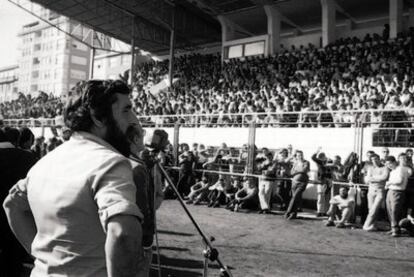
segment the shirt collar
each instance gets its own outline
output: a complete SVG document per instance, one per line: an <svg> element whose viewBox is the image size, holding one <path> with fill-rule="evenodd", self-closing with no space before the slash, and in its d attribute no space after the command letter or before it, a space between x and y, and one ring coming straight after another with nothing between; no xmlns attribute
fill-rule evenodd
<svg viewBox="0 0 414 277"><path fill-rule="evenodd" d="M71 137L70 140L89 140L99 144L119 154L121 153L113 147L113 146L103 139L97 136L90 133L81 131L76 131L78 132L74 132Z"/></svg>
<svg viewBox="0 0 414 277"><path fill-rule="evenodd" d="M15 147L12 143L8 142L0 142L0 149L9 148L15 148Z"/></svg>

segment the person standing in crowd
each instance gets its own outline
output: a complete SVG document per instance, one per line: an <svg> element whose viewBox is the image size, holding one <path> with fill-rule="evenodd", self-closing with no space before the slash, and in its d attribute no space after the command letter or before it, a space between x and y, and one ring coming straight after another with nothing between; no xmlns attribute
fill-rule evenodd
<svg viewBox="0 0 414 277"><path fill-rule="evenodd" d="M276 154L273 163L274 173L276 178L280 178L275 182L275 191L273 196L279 200L280 204L280 210L285 211L289 205L290 197L291 185L291 181L286 179L290 176L292 154L290 156L287 148L283 148Z"/></svg>
<svg viewBox="0 0 414 277"><path fill-rule="evenodd" d="M181 195L183 196L188 195L188 194L193 183L194 176L193 175L195 167L195 159L193 153L190 151L185 151L184 153L180 155L179 160L179 168L180 166L179 175L179 179L177 184L177 188Z"/></svg>
<svg viewBox="0 0 414 277"><path fill-rule="evenodd" d="M323 150L319 147L316 153L312 154L312 160L317 164L318 168L318 178L320 182L317 186L317 217L321 217L326 215L327 208L329 207L329 202L332 186L332 167L328 164L328 160L324 152L320 151Z"/></svg>
<svg viewBox="0 0 414 277"><path fill-rule="evenodd" d="M0 200L2 204L6 198L9 191L17 181L26 177L27 173L36 162L36 158L34 154L29 151L15 147L10 140L6 137L4 132L0 128L0 181ZM14 236L7 222L6 214L3 209L0 209L0 276L20 276L23 269L23 264L24 260L27 255L24 249ZM26 146L26 142L22 144ZM25 131L25 136L27 135Z"/></svg>
<svg viewBox="0 0 414 277"><path fill-rule="evenodd" d="M302 200L302 194L306 189L309 179L308 174L310 167L309 161L305 160L303 156L303 151L297 150L294 156L293 166L291 170L292 184L292 197L290 201L289 205L285 214L285 218L289 219L295 219L297 215L297 211L298 207Z"/></svg>
<svg viewBox="0 0 414 277"><path fill-rule="evenodd" d="M127 127L137 125L137 119L132 110L132 106L129 96L130 91L127 85L121 81L104 81L90 80L83 85L81 97L69 102L64 115L65 123L74 133L70 140L38 162L32 168L25 179L19 181L10 191L3 205L11 228L22 245L35 259L35 265L32 271L32 276L88 276L92 277L109 276L136 276L139 271L139 262L143 259L142 246L142 232L141 223L143 216L136 203L136 190L129 161L126 157L131 153L126 134Z"/></svg>
<svg viewBox="0 0 414 277"><path fill-rule="evenodd" d="M381 156L380 160L382 165L385 165L386 159L389 155L390 152L388 147L383 147L381 151Z"/></svg>
<svg viewBox="0 0 414 277"><path fill-rule="evenodd" d="M389 176L389 172L388 168L382 165L379 157L377 154L373 154L371 157L372 166L368 168L366 179L366 181L369 185L368 192L368 204L369 212L363 226L363 230L368 231L376 231L377 229L375 225L377 219L377 215L380 209L385 197L385 183Z"/></svg>
<svg viewBox="0 0 414 277"><path fill-rule="evenodd" d="M271 198L274 181L271 179L275 177L273 166L272 165L273 155L267 148L263 148L263 156L257 162L257 169L263 175L259 178L258 189L258 194L260 206L260 210L259 213L264 214L270 214L270 206L269 208Z"/></svg>
<svg viewBox="0 0 414 277"><path fill-rule="evenodd" d="M22 127L20 130L20 135L18 144L21 149L25 150L30 151L31 148L34 142L34 138L35 138L33 133L30 129L26 127Z"/></svg>
<svg viewBox="0 0 414 277"><path fill-rule="evenodd" d="M376 153L374 151L368 150L366 154L366 160L361 163L359 167L360 169L360 181L368 186L369 186L369 184L367 180L367 175L369 170L373 165L371 161L371 157ZM364 223L368 214L368 187L364 186L360 188L360 201L361 199L360 208L360 214L361 224L365 224Z"/></svg>
<svg viewBox="0 0 414 277"><path fill-rule="evenodd" d="M391 227L391 234L394 238L400 235L400 228L398 224L403 217L404 206L406 199L406 195L405 191L407 186L408 179L412 174L411 168L407 167L406 164L407 162L405 153L401 153L398 158L399 162L398 166L394 156L388 156L386 159L386 166L390 169L389 178L387 182L386 181L385 189L388 189L386 200L386 204L388 215L390 221Z"/></svg>
<svg viewBox="0 0 414 277"><path fill-rule="evenodd" d="M18 142L19 144L19 140L20 134L18 129L9 127L5 127L4 130L4 134L6 138L6 140L10 143L15 147L19 147Z"/></svg>
<svg viewBox="0 0 414 277"><path fill-rule="evenodd" d="M160 207L163 197L161 185L155 178L154 173L156 173L154 159L149 152L144 146L144 141L145 131L139 123L134 126L128 128L127 135L130 145L131 152L130 159L133 171L133 177L136 188L136 198L137 204L144 217L142 225L142 245L144 253L144 259L140 266L141 270L140 271L139 277L149 277L150 271L150 266L152 259L152 246L156 227L155 216L156 210Z"/></svg>
<svg viewBox="0 0 414 277"><path fill-rule="evenodd" d="M70 138L72 134L72 133L71 129L66 127L65 125L63 128L62 126L62 138L63 142L68 141Z"/></svg>
<svg viewBox="0 0 414 277"><path fill-rule="evenodd" d="M345 223L349 223L354 210L355 202L355 189L349 191L348 187L341 187L339 190L339 194L333 197L330 201L330 207L327 213L329 217L327 222L326 226L330 227L331 226L335 226L338 228L345 228ZM339 217L339 220L335 223L336 217Z"/></svg>

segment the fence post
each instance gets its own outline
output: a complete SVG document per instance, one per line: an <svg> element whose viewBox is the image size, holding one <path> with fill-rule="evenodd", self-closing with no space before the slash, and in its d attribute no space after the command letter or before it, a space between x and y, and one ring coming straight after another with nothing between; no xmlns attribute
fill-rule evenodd
<svg viewBox="0 0 414 277"><path fill-rule="evenodd" d="M179 138L180 124L178 123L177 122L174 126L174 130L173 147L174 165L177 166L178 166L179 147Z"/></svg>
<svg viewBox="0 0 414 277"><path fill-rule="evenodd" d="M254 165L255 151L255 141L256 129L256 125L253 123L252 122L249 126L248 141L249 152L248 153L248 158L246 168L246 173L249 174L253 174Z"/></svg>

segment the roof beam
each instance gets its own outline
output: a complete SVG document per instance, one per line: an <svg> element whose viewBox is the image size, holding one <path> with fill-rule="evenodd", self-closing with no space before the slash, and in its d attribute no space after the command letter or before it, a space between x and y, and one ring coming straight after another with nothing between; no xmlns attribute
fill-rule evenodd
<svg viewBox="0 0 414 277"><path fill-rule="evenodd" d="M195 0L190 2L196 2L199 8L216 18L218 17L216 16L222 15L224 16L222 11L217 7L210 4L206 4L204 0ZM254 34L240 25L235 22L234 21L227 18L231 26L237 31L243 34L250 36L254 36Z"/></svg>
<svg viewBox="0 0 414 277"><path fill-rule="evenodd" d="M281 17L281 21L282 21L290 25L296 29L301 33L303 33L303 31L302 27L295 23L290 19L288 18L279 11ZM278 2L285 2L283 1L275 1L277 2L270 0L251 0L255 5L259 7L263 7L266 5L275 5L276 9L277 7L275 4Z"/></svg>
<svg viewBox="0 0 414 277"><path fill-rule="evenodd" d="M349 19L351 20L352 24L355 24L357 21L354 17L349 14L342 6L335 1L335 6L337 11L345 16Z"/></svg>

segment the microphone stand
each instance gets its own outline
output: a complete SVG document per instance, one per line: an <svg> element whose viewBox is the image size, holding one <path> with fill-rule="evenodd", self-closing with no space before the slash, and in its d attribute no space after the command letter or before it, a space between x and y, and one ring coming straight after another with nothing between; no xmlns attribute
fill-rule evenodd
<svg viewBox="0 0 414 277"><path fill-rule="evenodd" d="M219 253L217 249L212 246L212 242L215 238L208 239L198 224L193 217L183 199L179 193L176 187L163 166L161 165L159 160L156 158L156 165L160 170L170 186L176 194L179 201L184 210L195 227L199 234L202 238L205 248L203 252L204 259L204 266L203 277L207 277L208 267L208 261L217 262L220 267L220 277L233 277L228 267L223 264L219 257Z"/></svg>

